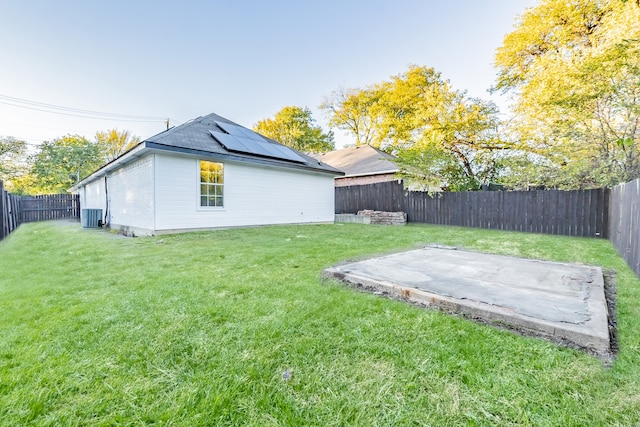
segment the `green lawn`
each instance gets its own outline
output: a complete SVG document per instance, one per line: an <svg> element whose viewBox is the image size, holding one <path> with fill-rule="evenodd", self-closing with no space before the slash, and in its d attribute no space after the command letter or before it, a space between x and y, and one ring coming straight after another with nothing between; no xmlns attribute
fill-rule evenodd
<svg viewBox="0 0 640 427"><path fill-rule="evenodd" d="M352 224L265 227L142 238L125 238L67 223L25 224L0 244L0 426L119 425L215 426L221 425L278 426L515 425L554 426L635 425L640 423L640 283L606 240L561 237L432 226L383 227ZM585 353L474 323L464 319L382 298L321 279L322 269L340 261L409 248L434 242L487 252L599 265L618 271L618 317L620 353L611 368Z"/></svg>

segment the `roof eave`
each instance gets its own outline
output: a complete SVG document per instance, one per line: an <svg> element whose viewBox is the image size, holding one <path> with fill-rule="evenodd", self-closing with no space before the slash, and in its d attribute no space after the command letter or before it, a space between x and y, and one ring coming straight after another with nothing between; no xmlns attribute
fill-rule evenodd
<svg viewBox="0 0 640 427"><path fill-rule="evenodd" d="M377 175L394 174L399 172L398 168L394 170L381 171L371 172L367 172L355 174L345 174L342 178L360 177L365 176L373 176Z"/></svg>
<svg viewBox="0 0 640 427"><path fill-rule="evenodd" d="M76 191L81 187L92 181L105 175L112 170L128 162L141 156L146 153L146 141L142 141L141 143L117 158L107 163L97 170L74 185L68 190L71 192Z"/></svg>

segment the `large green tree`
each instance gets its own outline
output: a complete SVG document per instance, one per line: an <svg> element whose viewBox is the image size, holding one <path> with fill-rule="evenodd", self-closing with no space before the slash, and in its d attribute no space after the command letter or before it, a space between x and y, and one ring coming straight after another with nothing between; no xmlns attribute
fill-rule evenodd
<svg viewBox="0 0 640 427"><path fill-rule="evenodd" d="M120 131L115 129L104 131L100 131L96 133L95 140L103 156L103 159L105 163L115 159L130 149L134 147L140 142L140 138L131 134L131 132L127 130Z"/></svg>
<svg viewBox="0 0 640 427"><path fill-rule="evenodd" d="M498 138L498 110L493 103L470 97L466 93L453 89L448 81L432 68L421 66L411 66L406 72L393 76L388 80L364 88L336 92L321 105L328 113L331 124L352 134L358 144L367 143L396 155L403 175L411 180L418 180L427 186L446 186L453 190L474 189L480 185L494 180L500 169L500 152L508 146Z"/></svg>
<svg viewBox="0 0 640 427"><path fill-rule="evenodd" d="M32 173L35 183L30 193L64 193L73 185L100 167L103 163L103 156L97 144L83 137L76 135L69 135L50 141L46 141L42 144L38 153L34 156Z"/></svg>
<svg viewBox="0 0 640 427"><path fill-rule="evenodd" d="M335 147L332 131L325 133L316 123L309 108L304 108L293 106L287 106L275 114L274 118L268 118L260 121L253 126L254 131L294 149L307 153L324 153L333 150Z"/></svg>
<svg viewBox="0 0 640 427"><path fill-rule="evenodd" d="M26 167L27 151L26 142L12 137L0 137L0 180L7 181L17 177L24 173Z"/></svg>
<svg viewBox="0 0 640 427"><path fill-rule="evenodd" d="M563 188L581 188L612 185L640 177L640 7L637 3L618 0L542 0L539 5L523 14L513 32L508 34L495 55L498 74L496 89L512 94L514 117L511 130L521 149L519 162L513 164L511 176L514 185L539 184Z"/></svg>

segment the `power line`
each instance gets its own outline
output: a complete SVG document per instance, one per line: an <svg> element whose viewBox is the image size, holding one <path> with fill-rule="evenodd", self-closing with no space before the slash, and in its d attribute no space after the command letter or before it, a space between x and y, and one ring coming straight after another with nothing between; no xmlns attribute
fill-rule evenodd
<svg viewBox="0 0 640 427"><path fill-rule="evenodd" d="M49 113L77 117L92 119L133 122L163 122L167 120L167 117L151 116L141 116L102 112L94 111L38 102L24 99L0 95L0 104Z"/></svg>

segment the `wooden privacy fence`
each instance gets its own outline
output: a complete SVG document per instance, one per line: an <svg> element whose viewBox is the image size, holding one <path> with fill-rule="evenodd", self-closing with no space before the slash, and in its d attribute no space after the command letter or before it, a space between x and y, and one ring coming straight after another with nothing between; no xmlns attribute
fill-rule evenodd
<svg viewBox="0 0 640 427"><path fill-rule="evenodd" d="M635 273L640 277L640 178L634 181L614 187L611 192L610 227L609 231L610 239L612 243L619 253L626 261Z"/></svg>
<svg viewBox="0 0 640 427"><path fill-rule="evenodd" d="M2 181L0 181L0 241L8 235L22 223L60 219L80 219L80 206L79 195L65 194L58 194L34 196L19 196L9 193L4 189Z"/></svg>
<svg viewBox="0 0 640 427"><path fill-rule="evenodd" d="M405 206L406 195L402 181L391 181L364 185L358 185L338 187L335 188L335 213L356 213L362 210L370 210L394 212L406 211Z"/></svg>
<svg viewBox="0 0 640 427"><path fill-rule="evenodd" d="M4 189L3 182L0 180L0 240L9 235L19 224L19 210L18 206L19 202L19 197L9 193Z"/></svg>
<svg viewBox="0 0 640 427"><path fill-rule="evenodd" d="M440 193L431 197L425 192L408 192L406 202L407 221L414 222L492 229L532 232L546 234L608 238L608 216L609 190L604 189L591 190L564 191L554 190L522 191L515 192L499 191Z"/></svg>
<svg viewBox="0 0 640 427"><path fill-rule="evenodd" d="M336 213L355 213L360 210L369 209L388 211L405 211L409 222L531 232L564 235L608 238L609 189L569 191L547 190L531 191L498 191L439 193L431 195L425 192L405 191L401 182L386 182L368 185L343 187L336 187Z"/></svg>
<svg viewBox="0 0 640 427"><path fill-rule="evenodd" d="M19 198L20 223L61 219L80 219L80 208L79 195L69 194L50 194L52 195L28 196L23 196Z"/></svg>

